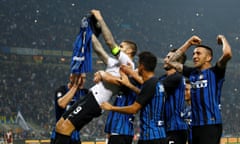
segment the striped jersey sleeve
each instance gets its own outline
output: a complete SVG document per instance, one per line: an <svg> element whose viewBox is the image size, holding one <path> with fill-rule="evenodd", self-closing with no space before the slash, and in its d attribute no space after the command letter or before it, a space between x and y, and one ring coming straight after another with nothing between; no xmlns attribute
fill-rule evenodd
<svg viewBox="0 0 240 144"><path fill-rule="evenodd" d="M153 79L152 79L147 82L148 84L147 89L146 89L143 87L139 96L140 97L147 97L149 98L145 101L147 102L141 110L140 113L140 123L141 121L140 127L141 131L139 140L151 140L165 138L166 136L165 130L164 127L163 115L164 111L165 93L164 88L160 81L159 82L157 78ZM149 95L150 94L151 94L153 95Z"/></svg>

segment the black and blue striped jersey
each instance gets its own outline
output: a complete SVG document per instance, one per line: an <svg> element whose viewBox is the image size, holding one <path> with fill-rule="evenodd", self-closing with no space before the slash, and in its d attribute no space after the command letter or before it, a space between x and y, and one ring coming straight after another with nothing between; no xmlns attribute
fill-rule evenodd
<svg viewBox="0 0 240 144"><path fill-rule="evenodd" d="M144 83L141 89L139 96L137 96L136 102L137 102L142 105L142 108L140 112L140 122L141 122L140 127L141 133L140 131L140 136L139 140L150 140L166 138L166 134L164 126L164 111L165 93L164 88L161 82L156 77L152 77Z"/></svg>
<svg viewBox="0 0 240 144"><path fill-rule="evenodd" d="M58 104L58 99L64 96L69 90L67 86L63 85L64 86L60 86L55 92L55 96L54 100L55 104L55 110L56 122L61 118L62 114L76 102L81 96L85 96L88 92L88 90L86 89L81 89L77 91L72 99L66 107L65 109L61 108ZM71 136L71 142L76 142L80 141L80 135L79 131L73 131L72 135ZM51 141L54 141L56 135L55 130L55 128L54 128L51 135Z"/></svg>
<svg viewBox="0 0 240 144"><path fill-rule="evenodd" d="M111 111L110 111L107 118L105 126L105 132L110 134L127 135L133 136L134 134L134 129L133 125L134 119L134 115L132 114L127 114ZM116 106L127 106L133 104L136 99L137 94L128 88L127 87L123 87L122 89L121 87L121 91L116 97L113 105ZM135 86L140 87L140 84L139 84L131 78L130 77L131 84L132 82Z"/></svg>
<svg viewBox="0 0 240 144"><path fill-rule="evenodd" d="M133 136L134 134L134 129L133 125L134 115L132 114L125 114L112 111L110 111L107 118L105 127L105 131L106 133L124 135L129 135ZM114 105L117 106L125 106L130 105L135 101L136 95L134 92L131 92L127 95L118 95L115 100Z"/></svg>
<svg viewBox="0 0 240 144"><path fill-rule="evenodd" d="M188 76L191 83L191 93L192 115L192 125L195 126L207 125L216 124L221 124L222 122L221 111L219 105L220 105L221 89L224 81L225 73L226 68L222 69L221 69L216 65L212 67L201 71L194 68L191 68L184 66L183 73L184 75Z"/></svg>
<svg viewBox="0 0 240 144"><path fill-rule="evenodd" d="M189 128L184 120L184 118L181 114L184 112L185 106L185 80L181 73L175 72L177 73L175 73L171 75L164 75L159 79L163 81L163 84L167 95L165 103L165 121L166 131L171 131L186 130Z"/></svg>

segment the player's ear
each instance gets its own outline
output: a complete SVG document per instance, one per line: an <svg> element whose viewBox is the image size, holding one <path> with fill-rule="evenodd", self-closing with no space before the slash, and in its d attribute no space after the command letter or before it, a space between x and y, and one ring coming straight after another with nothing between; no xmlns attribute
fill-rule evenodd
<svg viewBox="0 0 240 144"><path fill-rule="evenodd" d="M211 62L212 60L212 56L208 55L207 58L207 62Z"/></svg>

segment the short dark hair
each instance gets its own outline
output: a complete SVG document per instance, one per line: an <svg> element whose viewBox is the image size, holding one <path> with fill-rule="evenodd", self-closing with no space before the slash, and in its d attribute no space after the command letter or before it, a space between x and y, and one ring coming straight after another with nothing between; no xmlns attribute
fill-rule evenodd
<svg viewBox="0 0 240 144"><path fill-rule="evenodd" d="M212 48L208 47L210 46L202 45L196 45L196 47L194 48L200 47L204 48L209 51L210 54L213 58L213 53Z"/></svg>
<svg viewBox="0 0 240 144"><path fill-rule="evenodd" d="M123 40L125 41L121 41L127 43L130 47L132 50L132 51L131 55L134 56L136 55L138 48L137 49L137 44L134 42L130 40Z"/></svg>
<svg viewBox="0 0 240 144"><path fill-rule="evenodd" d="M142 64L147 72L148 71L154 72L155 69L157 64L157 57L155 55L148 51L144 51L138 54L139 60L139 64Z"/></svg>
<svg viewBox="0 0 240 144"><path fill-rule="evenodd" d="M183 54L175 61L182 63L180 64L184 64L186 61L187 57L185 53L181 53ZM175 48L171 50L169 51L171 52L176 52L178 50Z"/></svg>

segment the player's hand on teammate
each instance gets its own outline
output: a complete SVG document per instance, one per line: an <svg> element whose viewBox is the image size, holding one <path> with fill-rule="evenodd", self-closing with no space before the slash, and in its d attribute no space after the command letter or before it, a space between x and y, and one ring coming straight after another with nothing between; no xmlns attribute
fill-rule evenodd
<svg viewBox="0 0 240 144"><path fill-rule="evenodd" d="M134 72L132 67L131 64L127 64L129 65L121 65L120 67L121 71L122 71L126 74L130 76L133 75L133 71Z"/></svg>
<svg viewBox="0 0 240 144"><path fill-rule="evenodd" d="M94 79L92 80L96 83L97 83L103 80L102 77L102 75L103 71L99 71L94 74Z"/></svg>
<svg viewBox="0 0 240 144"><path fill-rule="evenodd" d="M103 110L109 110L107 111L112 110L112 105L111 104L107 102L103 102L100 106Z"/></svg>
<svg viewBox="0 0 240 144"><path fill-rule="evenodd" d="M124 85L128 87L131 83L130 82L126 73L124 73L121 69L120 71L120 75L121 75L119 79L118 78L118 82L122 85Z"/></svg>

